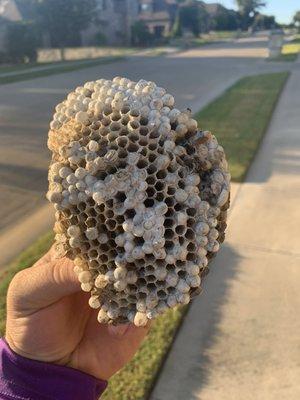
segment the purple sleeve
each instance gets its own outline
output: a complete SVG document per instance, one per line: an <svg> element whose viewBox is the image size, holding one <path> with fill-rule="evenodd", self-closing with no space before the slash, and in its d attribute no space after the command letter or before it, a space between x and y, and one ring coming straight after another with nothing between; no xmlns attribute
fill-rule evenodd
<svg viewBox="0 0 300 400"><path fill-rule="evenodd" d="M0 399L15 400L94 400L98 399L105 389L107 385L106 381L99 380L92 376L71 368L28 359L21 356L12 351L4 339L0 339Z"/></svg>

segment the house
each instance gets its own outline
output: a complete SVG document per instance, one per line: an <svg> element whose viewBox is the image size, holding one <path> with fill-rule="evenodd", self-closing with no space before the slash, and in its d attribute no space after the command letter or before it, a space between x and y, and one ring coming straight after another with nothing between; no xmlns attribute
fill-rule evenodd
<svg viewBox="0 0 300 400"><path fill-rule="evenodd" d="M81 33L81 43L83 46L104 44L113 45L126 45L130 44L131 36L131 26L138 17L139 7L139 0L96 0L97 6L95 17L88 28ZM30 5L23 1L13 0L0 0L0 18L1 22L0 29L0 51L3 50L5 33L7 23L11 22L34 19L33 11L30 7ZM49 39L46 34L43 40L45 46L49 45Z"/></svg>
<svg viewBox="0 0 300 400"><path fill-rule="evenodd" d="M154 34L158 38L165 36L169 34L171 30L176 16L177 4L176 0L140 0L139 15L139 20L143 21L147 26L150 32Z"/></svg>
<svg viewBox="0 0 300 400"><path fill-rule="evenodd" d="M13 0L0 0L0 16L3 20L14 21L19 21L23 18L18 7L15 1Z"/></svg>
<svg viewBox="0 0 300 400"><path fill-rule="evenodd" d="M5 37L7 25L11 22L19 21L23 18L22 17L18 8L14 0L0 0L0 52L4 51L5 47Z"/></svg>
<svg viewBox="0 0 300 400"><path fill-rule="evenodd" d="M97 0L97 8L95 20L88 29L82 32L82 45L94 45L98 44L119 45L129 45L131 41L131 26L138 19L139 5L139 0Z"/></svg>
<svg viewBox="0 0 300 400"><path fill-rule="evenodd" d="M0 52L3 52L5 49L5 42L6 30L9 24L11 24L23 21L33 21L35 17L35 13L33 7L31 7L31 3L18 0L0 0Z"/></svg>

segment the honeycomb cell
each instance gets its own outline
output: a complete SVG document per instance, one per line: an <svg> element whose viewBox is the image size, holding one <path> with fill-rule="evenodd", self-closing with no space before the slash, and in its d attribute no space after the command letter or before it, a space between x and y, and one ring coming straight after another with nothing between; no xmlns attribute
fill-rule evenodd
<svg viewBox="0 0 300 400"><path fill-rule="evenodd" d="M133 323L139 326L177 304L187 304L192 296L200 292L201 278L208 272L208 264L223 242L229 203L229 183L230 177L223 149L210 132L199 130L189 110L181 111L175 108L175 98L151 82L144 81L134 82L117 76L111 81L101 79L78 88L58 105L50 126L48 145L52 153L52 159L49 171L49 190L46 196L55 206L55 247L59 257L67 256L74 260L75 270L84 291L91 292L90 306L99 310L97 319L102 323Z"/></svg>

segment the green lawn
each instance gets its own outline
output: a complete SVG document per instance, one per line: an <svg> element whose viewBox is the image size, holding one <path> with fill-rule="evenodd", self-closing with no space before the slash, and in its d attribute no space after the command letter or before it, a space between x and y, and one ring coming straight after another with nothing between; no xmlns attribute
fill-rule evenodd
<svg viewBox="0 0 300 400"><path fill-rule="evenodd" d="M175 337L176 332L188 307L187 306L168 310L164 315L159 317L152 325L149 335L132 361L110 380L108 389L101 398L101 400L142 400L147 399L150 391L164 359Z"/></svg>
<svg viewBox="0 0 300 400"><path fill-rule="evenodd" d="M245 175L268 125L271 116L279 95L288 76L288 73L277 73L247 77L242 79L228 90L220 97L209 105L196 115L196 118L199 122L201 129L213 131L224 148L226 153L233 181L240 182L243 180Z"/></svg>
<svg viewBox="0 0 300 400"><path fill-rule="evenodd" d="M37 67L41 66L45 66L49 65L49 63L41 64L37 63L28 63L24 64L8 65L0 65L0 75L3 74L11 72L19 72L24 71L28 69Z"/></svg>
<svg viewBox="0 0 300 400"><path fill-rule="evenodd" d="M0 67L0 85L3 84L26 80L46 76L67 72L78 70L102 64L110 63L116 61L124 59L124 57L120 56L114 56L110 57L105 57L92 59L73 61L39 64L32 64L9 67ZM1 77L1 74L2 73L19 71L18 75L6 76ZM28 69L38 67L43 67L47 66L41 70L37 71L33 71L29 72Z"/></svg>
<svg viewBox="0 0 300 400"><path fill-rule="evenodd" d="M300 43L298 42L290 42L292 43L285 44L282 49L281 59L288 61L293 61L297 58L300 51Z"/></svg>
<svg viewBox="0 0 300 400"><path fill-rule="evenodd" d="M54 234L50 232L43 236L34 243L27 249L23 252L10 264L5 269L0 276L0 335L3 336L5 331L6 297L7 290L10 282L14 275L19 271L25 268L29 267L39 259L50 248L53 241Z"/></svg>
<svg viewBox="0 0 300 400"><path fill-rule="evenodd" d="M201 36L208 39L213 40L219 40L234 39L238 37L244 37L249 36L249 33L247 32L238 31L234 30L235 31L213 31L207 34L202 34Z"/></svg>
<svg viewBox="0 0 300 400"><path fill-rule="evenodd" d="M288 73L276 73L278 74L259 75L242 79L229 89L219 98L213 102L197 115L201 128L213 131L217 136L227 153L233 180L242 181L264 133L268 125L274 106L288 76ZM165 357L174 339L177 330L188 307L183 307L169 311L154 322L149 335L133 360L121 371L111 379L108 389L103 396L103 400L143 400L147 399ZM0 278L0 314L1 334L4 334L6 293L10 281L16 272L31 265L50 247L54 236L50 233L37 241L6 269Z"/></svg>
<svg viewBox="0 0 300 400"><path fill-rule="evenodd" d="M99 65L122 60L128 56L138 54L142 49L133 48L129 49L125 49L124 54L108 56L97 58L84 59L64 61L55 62L39 63L24 64L8 66L0 66L0 85L10 83L32 79L40 77L78 70ZM148 52L144 55L154 57L162 56L168 53L164 47L154 47L145 49ZM18 74L10 76L1 76L1 74L11 73L9 72L18 72ZM30 69L42 67L42 69L33 71L29 71Z"/></svg>
<svg viewBox="0 0 300 400"><path fill-rule="evenodd" d="M300 52L300 35L297 35L297 37L288 43L284 45L283 44L281 55L280 55L275 59L271 61L285 61L292 62L296 60Z"/></svg>
<svg viewBox="0 0 300 400"><path fill-rule="evenodd" d="M232 31L213 31L213 32L201 34L202 35L198 38L194 38L191 40L191 44L196 47L199 46L203 46L203 45L222 41L231 40L235 39L249 36L248 32Z"/></svg>

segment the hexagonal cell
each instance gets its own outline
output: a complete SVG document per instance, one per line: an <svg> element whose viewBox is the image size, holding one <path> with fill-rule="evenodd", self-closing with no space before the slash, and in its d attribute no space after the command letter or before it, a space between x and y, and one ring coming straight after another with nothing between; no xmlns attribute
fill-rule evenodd
<svg viewBox="0 0 300 400"><path fill-rule="evenodd" d="M75 264L79 274L83 290L91 292L90 306L99 309L98 320L103 323L122 323L131 322L142 325L169 307L188 302L191 294L199 292L198 279L192 279L193 273L206 274L208 263L223 241L229 202L229 176L223 151L211 133L199 131L188 110L181 112L174 107L174 98L152 82L142 80L136 83L124 78L117 77L110 81L102 79L77 88L56 111L49 132L49 147L52 152L52 161L49 173L49 191L47 196L56 208L55 242L60 255L74 258L81 266ZM199 262L199 268L193 268Z"/></svg>

